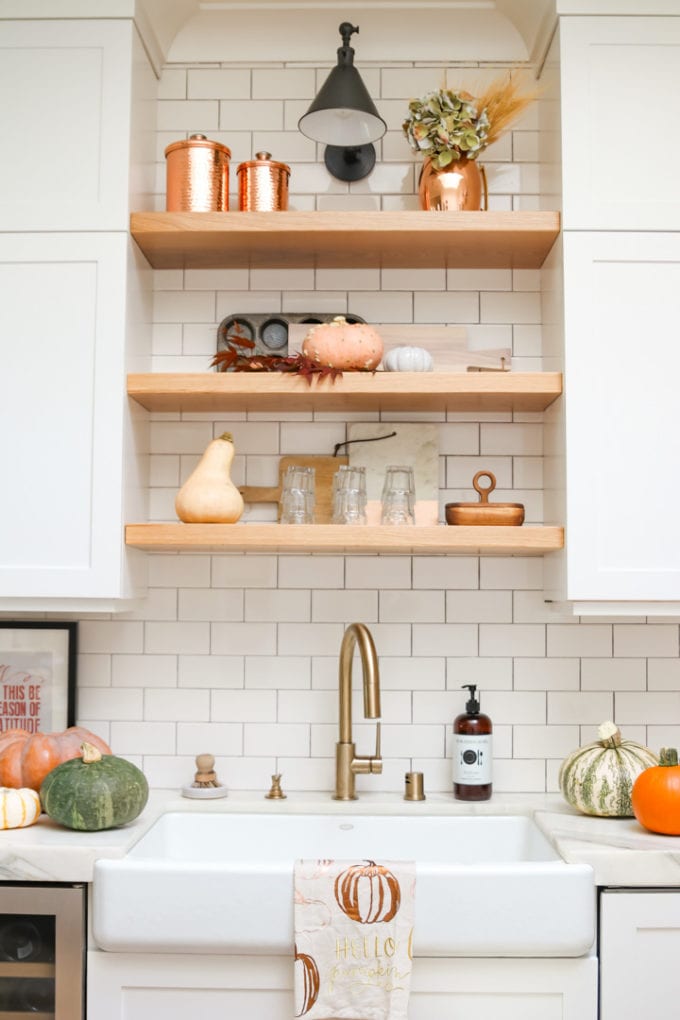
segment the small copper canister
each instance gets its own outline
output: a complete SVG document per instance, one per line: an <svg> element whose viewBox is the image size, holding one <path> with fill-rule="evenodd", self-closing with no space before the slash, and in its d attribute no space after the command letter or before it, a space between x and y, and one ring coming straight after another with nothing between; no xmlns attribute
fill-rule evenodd
<svg viewBox="0 0 680 1020"><path fill-rule="evenodd" d="M242 163L237 168L239 199L239 210L244 211L280 211L288 209L288 185L291 167L283 163L272 160L270 152L257 152L255 160Z"/></svg>
<svg viewBox="0 0 680 1020"><path fill-rule="evenodd" d="M208 139L204 134L194 134L188 139L170 144L165 150L167 168L166 210L171 212L186 211L229 211L229 161L231 153L228 147Z"/></svg>

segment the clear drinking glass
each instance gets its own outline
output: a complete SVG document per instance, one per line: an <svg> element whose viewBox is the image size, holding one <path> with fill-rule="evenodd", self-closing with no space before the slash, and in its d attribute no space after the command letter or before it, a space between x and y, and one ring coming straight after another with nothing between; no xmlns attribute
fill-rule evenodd
<svg viewBox="0 0 680 1020"><path fill-rule="evenodd" d="M347 465L341 465L333 478L333 493L332 524L366 524L366 467L355 467Z"/></svg>
<svg viewBox="0 0 680 1020"><path fill-rule="evenodd" d="M282 483L280 523L287 524L310 524L314 522L315 486L315 468L290 465L284 474Z"/></svg>
<svg viewBox="0 0 680 1020"><path fill-rule="evenodd" d="M415 521L415 489L413 468L409 466L397 465L389 465L386 470L382 494L381 524L388 525L413 525Z"/></svg>

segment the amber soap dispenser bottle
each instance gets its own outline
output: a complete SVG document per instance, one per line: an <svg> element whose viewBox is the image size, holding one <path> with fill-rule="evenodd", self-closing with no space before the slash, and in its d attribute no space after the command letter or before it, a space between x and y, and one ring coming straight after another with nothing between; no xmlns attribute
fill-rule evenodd
<svg viewBox="0 0 680 1020"><path fill-rule="evenodd" d="M467 801L480 801L490 799L492 792L492 721L488 716L480 712L480 701L475 697L476 685L462 685L462 689L469 689L470 696L465 707L465 712L455 718L453 724L453 792L456 799Z"/></svg>

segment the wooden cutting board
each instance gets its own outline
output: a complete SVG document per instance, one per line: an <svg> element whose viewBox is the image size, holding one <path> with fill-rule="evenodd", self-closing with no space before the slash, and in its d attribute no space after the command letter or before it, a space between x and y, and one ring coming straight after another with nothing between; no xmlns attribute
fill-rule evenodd
<svg viewBox="0 0 680 1020"><path fill-rule="evenodd" d="M286 455L279 460L279 482L277 486L265 487L243 485L238 488L246 503L280 503L283 476L290 465L298 465L304 467L311 467L315 469L315 523L326 524L331 522L332 512L332 488L333 476L341 465L346 465L350 462L347 456L301 455Z"/></svg>

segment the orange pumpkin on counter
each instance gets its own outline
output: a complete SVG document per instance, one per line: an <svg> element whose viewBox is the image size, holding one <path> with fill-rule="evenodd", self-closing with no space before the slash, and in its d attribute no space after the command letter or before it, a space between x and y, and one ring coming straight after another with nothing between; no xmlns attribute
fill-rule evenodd
<svg viewBox="0 0 680 1020"><path fill-rule="evenodd" d="M635 816L640 824L651 832L667 835L680 835L680 768L677 750L672 748L661 748L658 765L647 768L636 779L631 792L631 802Z"/></svg>
<svg viewBox="0 0 680 1020"><path fill-rule="evenodd" d="M328 366L343 371L374 371L380 363L384 348L381 337L373 327L365 323L350 323L342 316L338 316L328 323L323 323L313 326L306 335L302 345L302 354L320 365Z"/></svg>
<svg viewBox="0 0 680 1020"><path fill-rule="evenodd" d="M80 756L83 741L92 744L105 754L112 754L111 749L102 739L84 728L73 725L64 731L49 733L39 733L32 734L22 729L12 729L0 734L0 786L15 788L28 788L38 791L48 773L63 762Z"/></svg>

